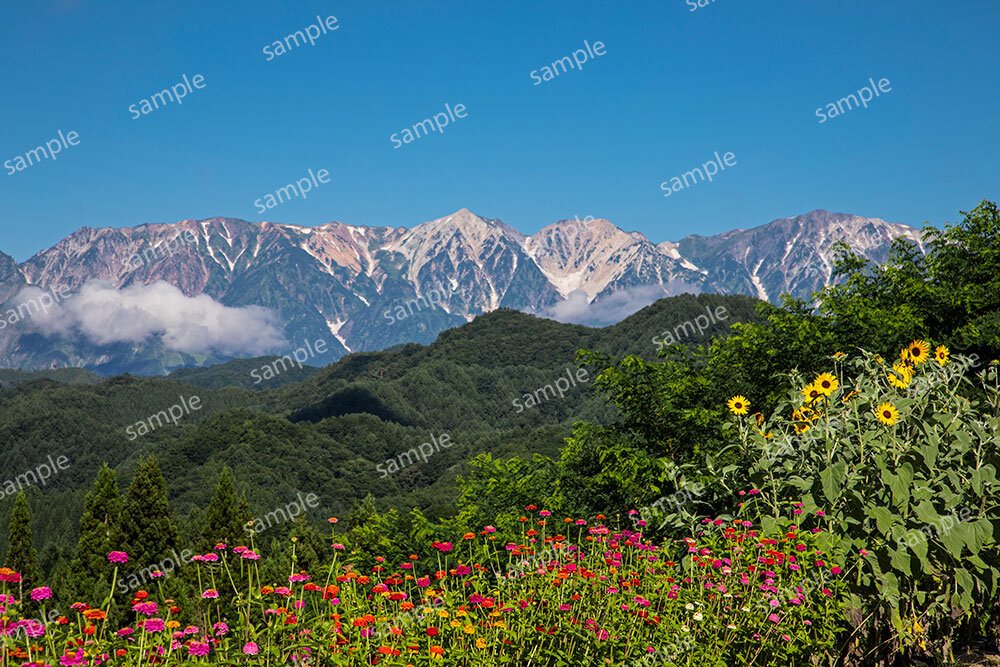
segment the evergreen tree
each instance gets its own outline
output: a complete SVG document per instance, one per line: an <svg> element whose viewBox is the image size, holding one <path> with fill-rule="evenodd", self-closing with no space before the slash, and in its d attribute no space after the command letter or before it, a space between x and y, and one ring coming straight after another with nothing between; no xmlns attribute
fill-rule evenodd
<svg viewBox="0 0 1000 667"><path fill-rule="evenodd" d="M106 555L118 547L111 542L111 535L121 507L115 472L105 464L99 471L93 489L85 498L83 513L80 522L80 535L71 569L71 589L75 598L92 603L107 595L111 574Z"/></svg>
<svg viewBox="0 0 1000 667"><path fill-rule="evenodd" d="M244 527L251 517L245 503L245 497L242 503L236 492L231 473L228 467L224 467L219 477L214 496L206 512L200 550L207 551L220 541L232 546L242 541L246 535Z"/></svg>
<svg viewBox="0 0 1000 667"><path fill-rule="evenodd" d="M152 456L141 461L134 477L124 497L112 538L114 550L125 551L128 555L128 563L119 568L119 580L130 589L142 582L140 571L153 568L169 556L173 559L173 551L178 548L178 533L170 515L165 482L156 459ZM129 576L135 580L125 581Z"/></svg>
<svg viewBox="0 0 1000 667"><path fill-rule="evenodd" d="M32 542L31 519L29 507L25 494L22 490L16 498L9 528L9 546L4 565L22 574L22 590L26 590L39 585L39 575L37 554Z"/></svg>

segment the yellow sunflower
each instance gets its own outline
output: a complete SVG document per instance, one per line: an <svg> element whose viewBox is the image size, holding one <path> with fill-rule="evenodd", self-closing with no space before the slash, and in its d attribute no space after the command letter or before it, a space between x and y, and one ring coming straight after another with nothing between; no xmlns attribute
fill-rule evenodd
<svg viewBox="0 0 1000 667"><path fill-rule="evenodd" d="M825 393L815 385L811 384L803 388L802 391L806 404L811 403L825 396Z"/></svg>
<svg viewBox="0 0 1000 667"><path fill-rule="evenodd" d="M827 396L833 393L838 388L839 383L836 377L829 373L824 372L818 375L814 381L813 386Z"/></svg>
<svg viewBox="0 0 1000 667"><path fill-rule="evenodd" d="M730 411L735 415L741 416L747 414L750 406L749 402L743 395L737 395L728 400L727 405Z"/></svg>
<svg viewBox="0 0 1000 667"><path fill-rule="evenodd" d="M909 358L914 365L920 365L928 360L930 351L930 345L922 340L914 340L907 348Z"/></svg>
<svg viewBox="0 0 1000 667"><path fill-rule="evenodd" d="M943 345L940 345L935 348L935 359L940 366L944 366L948 363L950 351L949 348Z"/></svg>
<svg viewBox="0 0 1000 667"><path fill-rule="evenodd" d="M797 434L803 433L809 430L811 426L807 423L797 423L794 425L794 429Z"/></svg>
<svg viewBox="0 0 1000 667"><path fill-rule="evenodd" d="M843 358L847 356L846 353L844 353L839 351L835 353L834 353L833 357L838 360Z"/></svg>
<svg viewBox="0 0 1000 667"><path fill-rule="evenodd" d="M854 397L858 395L860 393L856 390L851 390L847 395L843 397L842 402L846 403Z"/></svg>
<svg viewBox="0 0 1000 667"><path fill-rule="evenodd" d="M888 426L896 423L899 419L899 411L894 405L888 402L884 402L876 408L876 417L881 423Z"/></svg>
<svg viewBox="0 0 1000 667"><path fill-rule="evenodd" d="M893 370L908 382L913 376L915 372L914 367L902 362L893 363Z"/></svg>
<svg viewBox="0 0 1000 667"><path fill-rule="evenodd" d="M888 372L886 377L890 385L896 388L901 389L905 388L909 383L910 377L906 375L899 376L892 372Z"/></svg>

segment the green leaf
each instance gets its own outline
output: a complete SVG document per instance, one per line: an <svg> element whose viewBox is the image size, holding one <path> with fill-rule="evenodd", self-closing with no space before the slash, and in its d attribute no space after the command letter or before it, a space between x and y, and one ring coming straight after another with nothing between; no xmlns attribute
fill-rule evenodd
<svg viewBox="0 0 1000 667"><path fill-rule="evenodd" d="M931 502L925 500L916 505L915 512L918 519L925 524L930 525L937 525L940 519Z"/></svg>
<svg viewBox="0 0 1000 667"><path fill-rule="evenodd" d="M911 540L906 544L917 558L921 568L925 574L932 572L932 567L927 557L928 549L928 543L921 534L919 539Z"/></svg>
<svg viewBox="0 0 1000 667"><path fill-rule="evenodd" d="M876 506L868 509L868 515L875 519L879 532L886 536L890 536L892 527L896 519L895 515L888 509L882 506Z"/></svg>
<svg viewBox="0 0 1000 667"><path fill-rule="evenodd" d="M906 548L901 545L899 548L892 550L892 556L890 562L893 568L909 577L913 575L910 556Z"/></svg>
<svg viewBox="0 0 1000 667"><path fill-rule="evenodd" d="M843 490L843 483L846 476L847 469L846 462L842 461L824 469L820 473L823 493L829 502L833 503Z"/></svg>
<svg viewBox="0 0 1000 667"><path fill-rule="evenodd" d="M888 473L889 483L893 498L893 504L898 508L902 508L909 502L910 496L910 489L913 479L913 468L908 462L898 469L898 474Z"/></svg>
<svg viewBox="0 0 1000 667"><path fill-rule="evenodd" d="M938 537L941 543L949 553L951 555L956 558L960 558L962 553L963 548L966 544L961 526L957 526L949 530L938 530Z"/></svg>

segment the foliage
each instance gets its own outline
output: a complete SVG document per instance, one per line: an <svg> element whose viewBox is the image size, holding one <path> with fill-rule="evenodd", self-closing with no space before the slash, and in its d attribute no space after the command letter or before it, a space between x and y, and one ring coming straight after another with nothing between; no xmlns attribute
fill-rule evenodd
<svg viewBox="0 0 1000 667"><path fill-rule="evenodd" d="M90 599L108 587L110 580L107 575L105 555L112 550L112 531L119 516L120 508L120 501L115 472L105 464L99 471L92 491L86 495L83 514L80 520L80 536L71 566L72 590L74 599Z"/></svg>
<svg viewBox="0 0 1000 667"><path fill-rule="evenodd" d="M32 540L31 517L27 499L23 491L16 496L14 509L9 526L9 546L4 561L5 566L20 573L26 586L35 586L39 580L38 562L37 553Z"/></svg>
<svg viewBox="0 0 1000 667"><path fill-rule="evenodd" d="M739 416L739 450L748 466L732 469L723 481L730 489L751 486L761 491L747 498L741 514L761 513L766 531L795 498L803 501L797 512L820 516L819 523L837 539L833 556L841 567L858 568L850 596L857 636L865 638L864 651L883 658L897 650L912 658L927 653L950 659L950 642L962 636L962 630L977 629L1000 610L995 607L1000 583L1000 451L1000 396L995 365L987 371L986 401L970 401L969 359L949 359L939 347L939 362L907 352L927 345L919 341L904 349L893 371L883 359L863 352L845 362L838 356L833 359L830 390L809 401L800 376L796 375L785 399L769 417Z"/></svg>

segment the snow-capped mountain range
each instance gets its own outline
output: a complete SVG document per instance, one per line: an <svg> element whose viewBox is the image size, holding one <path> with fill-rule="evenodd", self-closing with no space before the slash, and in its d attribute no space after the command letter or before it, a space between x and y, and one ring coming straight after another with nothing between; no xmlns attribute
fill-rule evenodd
<svg viewBox="0 0 1000 667"><path fill-rule="evenodd" d="M314 227L223 218L121 228L83 228L20 264L0 252L0 295L6 327L0 328L0 366L32 369L80 365L103 373L149 373L263 353L286 354L306 341L327 340L328 355L305 363L326 364L352 351L381 349L405 342L431 342L440 331L463 323L484 312L504 307L585 323L608 323L666 295L701 291L748 294L777 303L782 292L804 297L830 281L835 242L842 241L874 261L884 261L893 239L901 237L920 244L920 231L902 224L819 210L757 227L657 244L638 232L627 232L604 219L561 220L528 237L500 220L483 218L464 208L450 215L411 227L368 227L333 222ZM73 295L43 312L25 314L24 302L57 289Z"/></svg>

